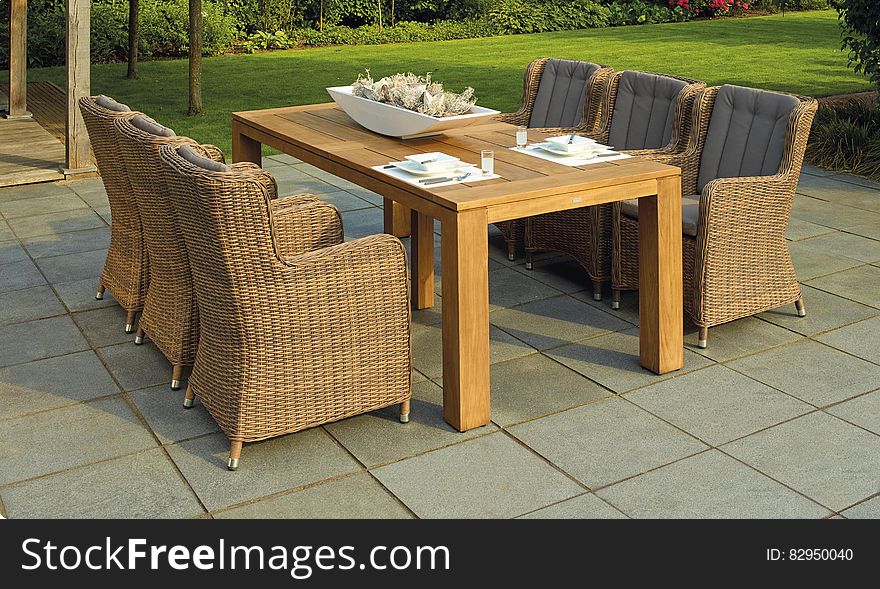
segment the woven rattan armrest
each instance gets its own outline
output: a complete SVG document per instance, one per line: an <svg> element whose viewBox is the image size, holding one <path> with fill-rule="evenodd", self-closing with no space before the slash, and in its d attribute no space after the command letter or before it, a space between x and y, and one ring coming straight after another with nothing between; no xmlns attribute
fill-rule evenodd
<svg viewBox="0 0 880 589"><path fill-rule="evenodd" d="M340 244L343 240L343 228L342 219L337 208L331 204L318 200L314 195L298 195L269 201L273 235L277 255L283 260L290 260L303 253Z"/></svg>

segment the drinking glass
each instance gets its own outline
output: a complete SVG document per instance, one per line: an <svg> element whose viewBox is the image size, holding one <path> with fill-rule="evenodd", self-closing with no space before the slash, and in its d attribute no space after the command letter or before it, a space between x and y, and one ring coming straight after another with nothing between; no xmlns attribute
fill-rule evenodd
<svg viewBox="0 0 880 589"><path fill-rule="evenodd" d="M516 131L516 143L517 147L521 149L526 147L528 140L528 128L525 126L517 126Z"/></svg>
<svg viewBox="0 0 880 589"><path fill-rule="evenodd" d="M481 168L484 174L494 174L494 152L491 150L481 150Z"/></svg>

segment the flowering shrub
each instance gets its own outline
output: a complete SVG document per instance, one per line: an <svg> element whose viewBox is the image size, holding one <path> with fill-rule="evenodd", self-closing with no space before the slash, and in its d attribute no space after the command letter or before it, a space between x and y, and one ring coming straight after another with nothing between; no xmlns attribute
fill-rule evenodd
<svg viewBox="0 0 880 589"><path fill-rule="evenodd" d="M695 17L704 17L725 16L734 13L741 13L750 10L750 5L748 1L736 0L668 0L669 7L677 7L681 9L690 16Z"/></svg>

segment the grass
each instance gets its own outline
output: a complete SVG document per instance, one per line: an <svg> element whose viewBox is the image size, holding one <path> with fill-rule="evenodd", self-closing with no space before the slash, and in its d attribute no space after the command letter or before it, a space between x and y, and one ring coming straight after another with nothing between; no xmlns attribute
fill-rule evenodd
<svg viewBox="0 0 880 589"><path fill-rule="evenodd" d="M840 35L834 11L819 11L743 19L729 19L512 36L467 40L374 46L345 46L207 58L203 64L203 97L205 112L196 117L186 117L187 65L185 60L142 62L139 80L125 80L125 64L94 65L92 69L92 92L109 94L147 113L181 133L230 151L230 112L329 101L324 87L350 83L365 67L380 75L402 71L429 72L452 89L473 85L482 105L505 111L516 110L521 97L523 68L534 58L548 56L571 58L608 64L618 69L636 69L682 75L704 80L711 85L729 83L817 96L831 95L870 89L866 79L848 69L846 57L839 51ZM49 80L64 87L64 68L31 70L31 80Z"/></svg>

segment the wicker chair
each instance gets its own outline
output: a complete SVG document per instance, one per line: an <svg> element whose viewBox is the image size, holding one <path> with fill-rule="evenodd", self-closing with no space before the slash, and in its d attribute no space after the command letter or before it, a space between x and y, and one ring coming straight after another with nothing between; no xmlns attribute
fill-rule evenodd
<svg viewBox="0 0 880 589"><path fill-rule="evenodd" d="M613 72L613 68L587 62L547 58L540 58L531 62L525 72L522 104L517 112L499 115L498 119L511 125L525 126L547 132L570 132L576 129L586 134L597 131L601 113L600 109L607 84ZM515 260L517 244L522 238L524 223L519 219L495 224L504 236L508 249L508 259Z"/></svg>
<svg viewBox="0 0 880 589"><path fill-rule="evenodd" d="M237 469L242 443L267 439L399 403L401 421L408 422L411 393L411 342L406 256L402 243L392 235L376 235L343 243L342 221L337 209L328 203L270 198L266 172L251 164L223 165L197 156L189 147L162 146L159 153L186 244L199 309L200 341L184 404L189 407L198 396L231 442L228 468Z"/></svg>
<svg viewBox="0 0 880 589"><path fill-rule="evenodd" d="M688 136L692 107L697 91L706 86L703 82L687 78L631 71L612 73L605 88L604 103L596 131L581 133L603 144L611 143L616 148L630 154L653 159L660 159L683 151ZM611 228L612 206L607 204L537 216L527 219L525 225L526 267L531 270L534 252L544 250L558 251L572 256L585 270L592 282L595 300L601 300L602 286L611 279Z"/></svg>
<svg viewBox="0 0 880 589"><path fill-rule="evenodd" d="M785 237L812 121L818 106L814 99L732 86L702 90L695 101L690 145L680 157L669 159L670 164L693 166L697 161L699 174L683 176L683 270L685 311L699 328L698 346L705 348L708 342L708 328L794 302L799 316L807 314ZM616 205L613 216L612 284L618 302L620 289L638 289L638 207L635 200Z"/></svg>
<svg viewBox="0 0 880 589"><path fill-rule="evenodd" d="M110 244L96 294L96 299L102 299L105 289L109 289L114 298L128 312L125 329L128 334L134 331L136 314L143 309L149 278L148 258L142 230L139 210L131 186L128 171L119 148L118 133L113 123L117 120L127 120L140 114L105 96L81 97L79 104L96 159L98 169L107 193L112 216Z"/></svg>

